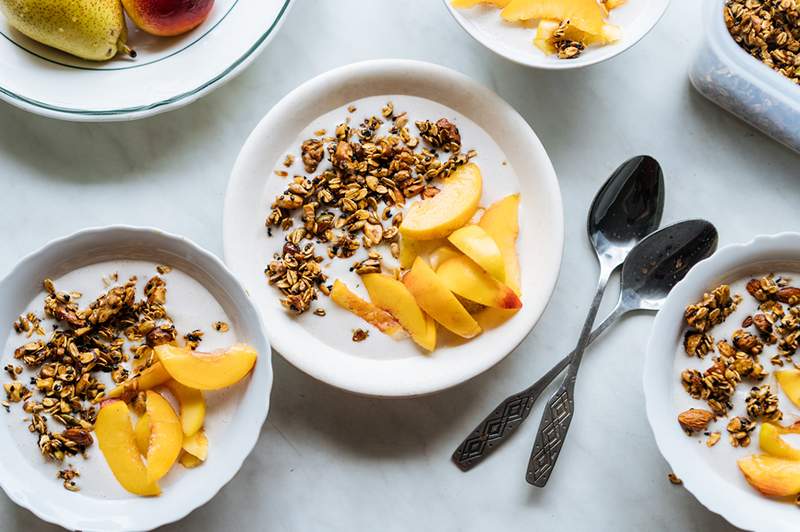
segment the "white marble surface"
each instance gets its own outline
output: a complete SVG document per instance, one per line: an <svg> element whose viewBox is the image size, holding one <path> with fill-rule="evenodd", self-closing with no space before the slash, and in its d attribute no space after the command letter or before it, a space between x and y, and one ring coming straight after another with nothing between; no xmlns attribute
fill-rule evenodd
<svg viewBox="0 0 800 532"><path fill-rule="evenodd" d="M645 419L640 373L652 317L641 315L625 320L590 350L578 384L578 412L557 469L546 490L532 489L522 479L536 423L531 421L501 452L469 474L463 474L448 462L451 451L468 429L505 395L529 384L573 346L597 271L584 236L585 212L596 189L617 164L634 153L649 153L661 159L667 175L665 222L703 215L719 226L722 244L751 239L755 234L799 229L800 158L711 105L693 92L685 76L701 29L698 19L700 1L675 0L659 27L634 49L610 62L580 71L555 73L529 70L494 56L460 30L438 0L299 0L279 35L261 57L238 79L186 109L131 124L83 125L41 119L0 103L0 276L23 256L51 239L84 227L114 223L151 224L189 237L220 254L222 202L227 177L242 142L268 108L303 80L336 66L369 58L404 57L450 65L492 87L528 119L548 149L561 182L567 217L567 239L562 274L552 304L528 340L499 366L459 388L431 397L397 402L357 398L314 381L275 357L276 380L272 410L258 446L239 474L213 501L169 529L214 530L631 530L725 530L731 527L705 509L682 488L672 486ZM52 529L0 495L0 527L4 530Z"/></svg>

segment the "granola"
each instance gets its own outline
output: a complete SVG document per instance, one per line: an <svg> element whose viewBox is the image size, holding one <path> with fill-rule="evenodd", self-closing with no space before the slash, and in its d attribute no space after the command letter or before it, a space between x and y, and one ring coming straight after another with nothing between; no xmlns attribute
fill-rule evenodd
<svg viewBox="0 0 800 532"><path fill-rule="evenodd" d="M300 159L308 176L296 175L282 193L275 197L266 220L268 235L273 235L273 227L284 231L285 244L281 253L276 253L265 270L268 282L281 292L281 303L289 311L298 314L308 311L325 285L327 278L322 269L323 256L332 259L349 259L361 250L367 250L368 258L356 262L352 268L359 273L382 272L381 255L371 248L386 246L393 257L399 257L398 237L405 201L417 197L431 197L437 194L436 180L446 177L478 154L474 151L463 152L461 135L456 125L446 118L415 121L420 138L412 134L408 114L397 110L391 102L387 102L377 115L369 116L356 126L351 124L349 118L335 127L330 137L323 129L300 144ZM293 158L288 155L284 162L288 168ZM327 248L318 253L317 246Z"/></svg>

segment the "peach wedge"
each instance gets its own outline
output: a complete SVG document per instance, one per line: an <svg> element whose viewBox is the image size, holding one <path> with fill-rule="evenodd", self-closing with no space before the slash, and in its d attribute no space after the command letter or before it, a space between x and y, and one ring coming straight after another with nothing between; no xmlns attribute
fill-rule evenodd
<svg viewBox="0 0 800 532"><path fill-rule="evenodd" d="M333 285L330 296L333 301L338 305L356 315L377 328L382 332L393 337L399 337L403 331L402 326L396 318L384 310L369 302L363 299L353 292L341 280L336 280Z"/></svg>
<svg viewBox="0 0 800 532"><path fill-rule="evenodd" d="M167 400L157 393L152 391L146 391L146 413L149 419L150 429L149 445L147 451L147 478L149 482L155 482L167 474L179 456L183 441L183 433L181 429L180 420Z"/></svg>
<svg viewBox="0 0 800 532"><path fill-rule="evenodd" d="M447 287L440 277L433 271L423 259L417 257L411 269L404 277L402 281L414 296L419 306L435 320L449 330L462 337L471 338L480 334L481 328L464 307Z"/></svg>
<svg viewBox="0 0 800 532"><path fill-rule="evenodd" d="M134 433L136 445L141 455L146 456L148 451L151 432L151 428L149 415L146 413L139 418L134 429Z"/></svg>
<svg viewBox="0 0 800 532"><path fill-rule="evenodd" d="M770 423L763 423L760 428L759 439L759 445L762 450L768 454L777 458L782 458L790 460L800 460L800 449L797 449L788 444L781 436L784 434L800 434L800 427L796 426L785 427Z"/></svg>
<svg viewBox="0 0 800 532"><path fill-rule="evenodd" d="M519 205L520 199L519 194L512 194L491 205L482 216L478 224L482 228L491 236L496 243L502 255L505 268L505 282L517 295L521 295L520 282L521 284L520 268L516 245L519 232Z"/></svg>
<svg viewBox="0 0 800 532"><path fill-rule="evenodd" d="M208 452L208 440L204 431L200 430L191 436L184 438L182 447L184 452L189 454L203 461L206 460Z"/></svg>
<svg viewBox="0 0 800 532"><path fill-rule="evenodd" d="M435 272L449 290L464 298L488 307L499 308L509 310L514 310L522 308L522 303L513 290L490 276L475 262L464 256L459 256L444 262Z"/></svg>
<svg viewBox="0 0 800 532"><path fill-rule="evenodd" d="M473 163L468 163L460 167L447 178L442 180L440 184L441 191L431 198L417 201L410 205L405 214L400 229L402 237L418 240L430 240L447 237L454 231L468 223L477 209L482 192L482 177L479 167Z"/></svg>
<svg viewBox="0 0 800 532"><path fill-rule="evenodd" d="M129 492L141 496L155 496L160 494L160 489L157 483L148 479L147 470L137 447L128 407L122 400L110 400L104 402L98 413L95 425L95 432L100 449L117 481Z"/></svg>
<svg viewBox="0 0 800 532"><path fill-rule="evenodd" d="M794 369L790 370L775 371L775 375L776 379L784 393L796 407L800 407L800 370Z"/></svg>
<svg viewBox="0 0 800 532"><path fill-rule="evenodd" d="M214 390L223 388L233 385L245 377L255 365L257 358L257 353L254 348L245 344L236 344L227 349L211 353L204 353L193 351L187 347L178 347L166 344L155 347L156 353L164 367L174 380L185 386L199 390Z"/></svg>
<svg viewBox="0 0 800 532"><path fill-rule="evenodd" d="M479 4L485 4L492 5L496 7L501 8L505 7L511 0L452 0L451 5L456 8L460 9L465 8L469 8L475 6Z"/></svg>
<svg viewBox="0 0 800 532"><path fill-rule="evenodd" d="M800 491L800 461L791 460L765 455L753 455L741 459L736 463L750 485L766 496L777 497L783 497L797 495Z"/></svg>
<svg viewBox="0 0 800 532"><path fill-rule="evenodd" d="M501 282L505 282L505 266L503 257L497 244L491 235L479 225L467 225L453 232L447 240L453 245L476 263L494 278Z"/></svg>
<svg viewBox="0 0 800 532"><path fill-rule="evenodd" d="M428 323L424 314L417 303L413 295L403 283L387 275L379 274L365 274L361 278L373 304L388 312L398 320L403 328L409 333L414 341L426 350L431 351L436 347L435 325L432 334L428 329Z"/></svg>
<svg viewBox="0 0 800 532"><path fill-rule="evenodd" d="M175 398L179 402L181 424L184 435L188 437L193 435L199 431L203 426L206 412L206 404L202 392L199 390L187 387L174 380L170 380L166 385Z"/></svg>
<svg viewBox="0 0 800 532"><path fill-rule="evenodd" d="M164 367L160 362L156 362L144 370L138 375L126 381L113 389L105 396L101 399L115 398L119 398L125 395L134 394L137 392L152 389L169 381L171 377Z"/></svg>

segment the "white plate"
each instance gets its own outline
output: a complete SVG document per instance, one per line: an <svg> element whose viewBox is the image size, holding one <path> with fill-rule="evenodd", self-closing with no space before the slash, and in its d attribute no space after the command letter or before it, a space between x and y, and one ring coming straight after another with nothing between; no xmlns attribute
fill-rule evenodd
<svg viewBox="0 0 800 532"><path fill-rule="evenodd" d="M22 310L34 302L40 316L43 298L42 279L66 277L63 290L84 283L103 291L97 264L112 262L122 273L138 272L140 287L147 280L142 276L156 274L153 267L142 272L139 261L173 266L173 272L166 274L169 310L181 309L180 301L170 301L170 276L178 272L182 277L173 277L175 291L192 297L191 306L200 301L195 292L203 291L208 299L206 307L228 316L232 331L211 342L243 341L255 346L260 355L254 370L248 379L227 390L206 394L209 405L206 422L209 440L209 458L202 466L190 470L177 466L161 481L162 493L159 497L143 498L125 492L115 480L96 444L89 449L89 460L78 458L68 460L82 475L78 480L81 492L68 492L55 477L58 466L43 459L21 418L23 413L18 403L0 417L0 484L10 498L42 519L75 530L141 530L154 528L176 521L211 499L237 472L255 444L267 414L272 381L271 352L258 311L235 279L219 259L185 239L152 229L119 226L86 230L53 242L22 260L0 284L0 346L21 345L26 340L11 329L11 324ZM202 322L206 314L190 307L184 314L209 333L211 324ZM13 351L5 351L0 362L4 365L14 362ZM85 291L87 301L97 295Z"/></svg>
<svg viewBox="0 0 800 532"><path fill-rule="evenodd" d="M706 507L739 528L777 532L797 531L797 509L794 504L763 497L745 481L736 464L736 459L759 452L757 437L748 448L732 449L728 443L724 420L719 420L712 430L722 431L722 440L711 450L702 444L703 436L687 437L677 423L677 414L690 407L704 408L704 402L691 400L680 383L681 368L709 366L712 354L707 355L703 361L687 357L681 347L684 330L683 313L686 306L701 299L704 292L722 283L738 283L735 287L745 300L736 312L711 333L719 340L729 335L755 307L751 296L744 291L743 282L752 276L770 273L791 273L796 280L800 271L800 233L785 233L773 236L761 236L746 244L727 246L692 269L682 282L675 287L655 320L645 362L643 383L646 401L647 416L660 451L687 489ZM743 402L749 387L744 383L738 387L733 415L743 415ZM779 392L781 408L786 415L798 414L789 401ZM761 355L762 363L769 372L773 369L766 353Z"/></svg>
<svg viewBox="0 0 800 532"><path fill-rule="evenodd" d="M199 27L186 34L171 38L153 37L137 29L129 22L129 43L138 53L137 59L120 57L104 63L85 61L40 44L12 29L0 13L0 98L23 109L49 117L77 121L114 121L138 119L187 105L237 75L253 60L275 34L284 20L292 0L217 0L209 18Z"/></svg>
<svg viewBox="0 0 800 532"><path fill-rule="evenodd" d="M531 67L545 69L560 70L584 67L604 61L618 55L633 46L647 34L659 21L669 4L669 0L630 0L624 5L612 11L608 21L621 27L622 37L618 42L603 46L591 45L577 58L568 60L546 55L532 43L537 29L504 22L501 18L499 9L486 5L480 5L467 9L457 9L451 6L451 0L443 0L453 16L463 29L479 42L497 54L517 63Z"/></svg>
<svg viewBox="0 0 800 532"><path fill-rule="evenodd" d="M439 391L474 377L500 361L524 339L544 310L557 280L563 248L563 213L558 181L546 152L526 121L497 95L463 75L440 66L413 61L387 60L354 64L327 73L304 84L277 104L251 134L240 154L229 183L224 212L224 244L226 261L255 299L269 325L272 345L292 364L320 380L357 393L384 397L413 396ZM484 206L511 192L521 191L521 232L517 250L521 253L523 309L506 324L458 346L440 347L430 356L424 356L411 341L395 341L372 328L369 340L356 344L351 341L351 329L368 327L364 321L332 304L329 299L321 295L318 303L328 312L323 319L309 312L297 319L287 314L279 303L277 290L268 285L263 270L284 241L279 231L270 239L263 224L272 202L287 181L275 175L287 153L297 154L298 143L322 126L330 130L347 116L346 106L354 102L359 109L353 115L353 123L379 111L387 100L393 101L397 112L407 111L411 120L449 118L460 128L465 149L476 148L484 176ZM338 260L332 278L343 278L350 287L367 296L356 275L346 271L352 260ZM289 173L304 173L298 161Z"/></svg>

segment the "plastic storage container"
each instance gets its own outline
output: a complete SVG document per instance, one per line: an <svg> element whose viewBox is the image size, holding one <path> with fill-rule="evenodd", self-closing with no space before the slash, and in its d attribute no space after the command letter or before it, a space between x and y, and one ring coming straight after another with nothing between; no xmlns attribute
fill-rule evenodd
<svg viewBox="0 0 800 532"><path fill-rule="evenodd" d="M781 143L800 153L800 87L751 56L733 40L724 22L724 10L725 0L704 0L706 4L704 18L705 35L700 49L690 69L690 79L695 88L704 96Z"/></svg>

